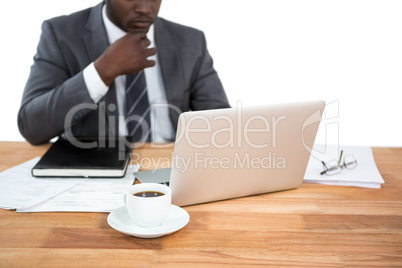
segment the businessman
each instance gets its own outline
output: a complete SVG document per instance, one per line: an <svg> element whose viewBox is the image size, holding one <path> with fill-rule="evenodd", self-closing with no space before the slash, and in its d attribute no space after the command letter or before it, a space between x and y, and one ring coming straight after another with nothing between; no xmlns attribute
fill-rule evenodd
<svg viewBox="0 0 402 268"><path fill-rule="evenodd" d="M18 117L18 124L21 134L32 144L44 143L57 136L123 136L132 136L135 141L169 142L174 140L179 114L184 111L223 108L230 107L226 95L213 65L212 59L208 52L204 35L200 31L165 20L157 16L162 0L106 0L96 6L67 16L62 16L45 21L42 26L42 32L33 64L23 95Z"/></svg>

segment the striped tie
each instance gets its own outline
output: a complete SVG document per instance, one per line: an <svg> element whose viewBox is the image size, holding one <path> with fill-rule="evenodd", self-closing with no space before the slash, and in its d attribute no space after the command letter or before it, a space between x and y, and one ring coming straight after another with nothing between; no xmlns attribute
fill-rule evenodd
<svg viewBox="0 0 402 268"><path fill-rule="evenodd" d="M144 72L140 70L140 72L130 75L126 75L126 120L127 124L128 136L132 138L134 142L145 142L150 141L151 124L150 119L150 107L148 98L147 89Z"/></svg>

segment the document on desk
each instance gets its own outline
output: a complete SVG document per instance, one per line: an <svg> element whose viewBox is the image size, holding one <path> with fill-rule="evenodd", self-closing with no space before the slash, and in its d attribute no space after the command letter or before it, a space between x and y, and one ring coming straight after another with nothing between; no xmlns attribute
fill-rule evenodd
<svg viewBox="0 0 402 268"><path fill-rule="evenodd" d="M11 168L0 173L0 208L7 209L24 209L40 203L51 198L84 181L86 179L74 179L70 180L62 179L40 179L32 177L31 172L32 167L41 159L37 157L22 164Z"/></svg>
<svg viewBox="0 0 402 268"><path fill-rule="evenodd" d="M0 173L0 208L5 209L16 209L17 212L66 211L83 211L87 212L110 211L115 209L123 205L122 198L124 190L134 182L134 177L133 173L138 171L139 165L130 166L127 170L125 177L112 179L98 178L36 178L31 175L31 168L41 159L38 157Z"/></svg>
<svg viewBox="0 0 402 268"><path fill-rule="evenodd" d="M133 173L138 171L139 167L137 165L128 167L126 174L123 178L115 179L108 179L102 178L98 179L94 178L87 179L62 193L42 203L32 207L24 209L18 209L17 212L61 212L65 211L74 212L109 212L122 206L123 206L123 193L129 186L133 184L135 178Z"/></svg>
<svg viewBox="0 0 402 268"><path fill-rule="evenodd" d="M356 146L341 146L316 144L312 152L304 178L304 182L311 183L316 183L333 185L352 186L371 188L380 188L384 181L376 166L372 150L370 147ZM321 161L328 162L334 160L338 162L341 149L343 151L343 157L352 156L357 162L357 166L352 169L343 168L340 172L334 175L319 175L324 169ZM343 162L343 158L340 163L342 166Z"/></svg>

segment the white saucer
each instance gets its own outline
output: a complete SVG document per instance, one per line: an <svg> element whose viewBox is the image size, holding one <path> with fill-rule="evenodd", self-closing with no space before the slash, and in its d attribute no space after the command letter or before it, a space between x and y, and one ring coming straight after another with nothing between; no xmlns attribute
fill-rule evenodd
<svg viewBox="0 0 402 268"><path fill-rule="evenodd" d="M177 231L184 227L188 223L190 218L188 213L183 209L175 205L171 205L167 218L161 225L157 227L147 228L141 227L137 225L133 222L128 214L126 207L121 207L115 210L110 213L107 219L109 225L116 230L125 234L137 237L144 238L154 238L166 235Z"/></svg>

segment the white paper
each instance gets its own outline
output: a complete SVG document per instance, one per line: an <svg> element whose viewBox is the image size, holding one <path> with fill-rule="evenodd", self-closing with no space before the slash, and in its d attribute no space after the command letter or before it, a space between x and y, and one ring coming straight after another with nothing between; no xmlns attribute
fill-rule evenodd
<svg viewBox="0 0 402 268"><path fill-rule="evenodd" d="M123 206L123 193L129 186L133 184L135 178L133 174L135 172L140 168L137 166L130 166L127 170L125 177L117 179L100 179L92 178L88 179L60 194L36 206L25 209L18 209L17 212L53 212L58 211L93 212L109 212L122 206Z"/></svg>
<svg viewBox="0 0 402 268"><path fill-rule="evenodd" d="M316 183L329 185L348 186L353 186L357 187L370 188L379 189L381 188L381 184L377 183L368 183L358 182L350 181L352 182L342 181L328 181L310 180L305 181L303 182L310 183Z"/></svg>
<svg viewBox="0 0 402 268"><path fill-rule="evenodd" d="M7 209L21 209L33 206L51 198L68 189L84 181L86 179L78 179L42 178L36 178L31 175L31 170L40 158L38 157L24 163L9 169L0 173L0 208Z"/></svg>
<svg viewBox="0 0 402 268"><path fill-rule="evenodd" d="M326 145L316 144L312 152L304 178L304 182L328 184L333 185L353 186L371 188L381 188L381 185L384 181L376 166L371 147L353 146L346 146ZM352 155L357 161L357 166L353 169L343 169L340 173L333 175L319 175L323 170L323 165L320 161L329 162L333 160L338 161L340 152L343 149L343 156Z"/></svg>

